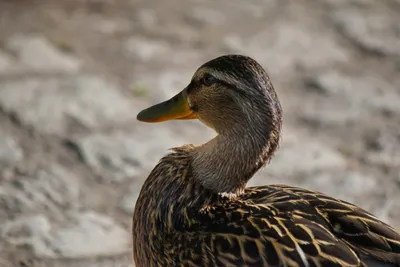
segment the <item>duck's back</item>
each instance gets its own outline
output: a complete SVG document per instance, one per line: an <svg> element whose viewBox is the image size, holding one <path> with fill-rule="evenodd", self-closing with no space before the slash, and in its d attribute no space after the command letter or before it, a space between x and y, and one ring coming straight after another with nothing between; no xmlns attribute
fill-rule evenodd
<svg viewBox="0 0 400 267"><path fill-rule="evenodd" d="M133 227L135 259L141 266L311 266L400 266L400 236L396 231L367 212L351 204L327 196L323 194L298 188L280 185L247 188L244 193L238 197L228 198L211 193L197 184L191 175L188 160L176 152L173 161L171 155L163 159L153 171L143 187L135 212Z"/></svg>
<svg viewBox="0 0 400 267"><path fill-rule="evenodd" d="M184 263L184 266L362 266L400 266L400 235L390 227L365 211L351 204L315 192L293 187L276 185L270 186L247 188L245 194L237 200L227 200L207 208L197 217L193 216L188 220L193 223L178 235L179 248L176 246L175 262Z"/></svg>
<svg viewBox="0 0 400 267"><path fill-rule="evenodd" d="M346 202L338 200L320 193L299 188L281 185L264 186L248 188L239 200L231 202L231 211L225 206L210 212L210 217L220 217L233 218L228 223L229 227L219 228L226 233L226 238L229 240L230 232L237 235L230 237L242 241L239 257L245 255L246 245L251 238L259 238L264 241L256 241L258 253L252 253L260 258L265 257L264 261L274 267L272 259L277 259L283 266L285 262L289 267L294 260L300 266L400 266L400 235L392 228L361 208ZM262 256L265 246L269 247Z"/></svg>

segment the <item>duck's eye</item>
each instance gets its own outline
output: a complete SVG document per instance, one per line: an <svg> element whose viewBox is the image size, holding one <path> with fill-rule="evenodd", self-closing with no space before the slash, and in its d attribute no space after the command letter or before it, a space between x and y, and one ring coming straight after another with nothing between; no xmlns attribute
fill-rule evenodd
<svg viewBox="0 0 400 267"><path fill-rule="evenodd" d="M206 86L210 86L217 82L217 79L211 75L210 74L206 74L206 76L205 74L201 80L202 84L204 84Z"/></svg>

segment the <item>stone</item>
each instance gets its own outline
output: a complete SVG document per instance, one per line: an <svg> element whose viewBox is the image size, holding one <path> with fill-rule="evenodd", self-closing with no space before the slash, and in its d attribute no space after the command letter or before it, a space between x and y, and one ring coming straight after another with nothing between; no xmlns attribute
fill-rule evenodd
<svg viewBox="0 0 400 267"><path fill-rule="evenodd" d="M7 134L3 131L0 128L0 166L6 166L4 165L10 166L15 164L22 160L23 156L23 152L21 148L17 143L13 137Z"/></svg>
<svg viewBox="0 0 400 267"><path fill-rule="evenodd" d="M388 198L387 202L382 211L382 214L379 214L382 219L387 222L396 229L400 230L400 220L397 218L400 218L400 198L395 196L388 196Z"/></svg>
<svg viewBox="0 0 400 267"><path fill-rule="evenodd" d="M347 37L359 46L368 51L386 55L400 56L400 18L395 10L386 10L383 8L352 8L348 7L334 11L331 16L334 22Z"/></svg>
<svg viewBox="0 0 400 267"><path fill-rule="evenodd" d="M302 184L296 183L298 176L304 176L313 175L320 172L329 172L333 170L341 171L347 169L347 162L344 156L326 144L321 143L315 140L310 140L303 136L293 134L299 132L294 129L284 126L283 130L282 139L280 147L270 162L263 168L255 174L253 178L249 181L248 186L256 186L268 184L285 184L298 186L302 186Z"/></svg>
<svg viewBox="0 0 400 267"><path fill-rule="evenodd" d="M364 137L364 141L367 151L363 155L366 161L373 164L386 166L390 169L396 170L400 170L400 152L398 148L400 145L400 136L398 127L393 127L391 128L381 129L371 132L367 132Z"/></svg>
<svg viewBox="0 0 400 267"><path fill-rule="evenodd" d="M56 223L51 221L43 215L36 215L20 217L14 220L8 221L0 226L0 232L3 239L16 246L30 246L36 257L57 259L60 258L75 259L93 257L118 255L128 251L130 247L130 235L111 218L101 214L91 211L72 214L65 223Z"/></svg>
<svg viewBox="0 0 400 267"><path fill-rule="evenodd" d="M360 6L365 5L369 5L374 3L374 0L350 0L352 1L344 0L322 0L325 2L330 5L334 7L345 7L357 5Z"/></svg>
<svg viewBox="0 0 400 267"><path fill-rule="evenodd" d="M62 52L58 49L44 37L39 35L30 35L26 36L20 35L16 35L10 38L6 44L6 48L11 51L12 51L16 58L10 71L24 72L29 71L33 71L38 72L42 71L47 72L78 72L81 64L79 60L71 55L68 55Z"/></svg>
<svg viewBox="0 0 400 267"><path fill-rule="evenodd" d="M0 73L4 73L5 72L12 67L12 60L10 56L0 50Z"/></svg>
<svg viewBox="0 0 400 267"><path fill-rule="evenodd" d="M400 114L400 95L396 89L400 84L398 80L393 81L390 83L381 79L374 75L354 75L346 74L335 71L329 71L319 75L306 82L313 85L313 90L321 94L325 98L321 101L316 101L312 102L304 108L305 117L316 119L328 124L333 123L349 122L354 121L359 118L366 117L372 112L376 111L384 113L389 113Z"/></svg>
<svg viewBox="0 0 400 267"><path fill-rule="evenodd" d="M108 35L113 35L129 31L130 28L132 24L131 22L123 18L115 18L110 19L102 17L99 17L93 21L92 27L97 31L103 34Z"/></svg>
<svg viewBox="0 0 400 267"><path fill-rule="evenodd" d="M27 267L83 267L136 267L133 264L132 256L130 254L128 257L124 256L119 256L115 258L111 258L89 259L83 259L70 261L64 262L66 261L51 261L51 265L41 266L43 265L35 266L31 266L27 265ZM9 266L11 267L16 267L14 266Z"/></svg>
<svg viewBox="0 0 400 267"><path fill-rule="evenodd" d="M80 208L80 198L81 192L80 185L76 176L72 173L61 166L50 162L46 167L39 168L31 174L23 175L21 174L15 177L11 183L0 185L0 206L3 211L10 211L14 214L25 213L33 213L44 210L51 213L54 217L62 218L65 211Z"/></svg>
<svg viewBox="0 0 400 267"><path fill-rule="evenodd" d="M283 184L315 191L355 204L373 214L385 222L391 222L397 215L386 205L391 205L389 199L395 199L395 196L391 197L387 196L390 185L390 181L381 181L382 177L378 177L356 170L350 171L343 168L333 168L315 169L308 172L298 173L295 175L287 175L277 174L270 170L270 166L267 166L263 171L258 174L249 182L249 186L253 186L269 184ZM290 167L291 162L287 162L287 167Z"/></svg>
<svg viewBox="0 0 400 267"><path fill-rule="evenodd" d="M3 259L0 255L0 266L5 267L15 267L15 265L11 262L5 259Z"/></svg>
<svg viewBox="0 0 400 267"><path fill-rule="evenodd" d="M97 133L83 137L82 137L75 141L77 147L85 163L89 165L97 175L101 177L103 181L116 182L122 182L131 179L133 179L141 174L142 168L139 161L140 155L137 155L142 147L139 140L135 140L134 137L122 132L114 132L110 134ZM139 158L135 157L136 154Z"/></svg>
<svg viewBox="0 0 400 267"><path fill-rule="evenodd" d="M221 25L227 22L226 14L221 10L217 10L214 8L210 8L202 6L194 6L194 7L188 10L187 11L187 18L197 24L216 25Z"/></svg>
<svg viewBox="0 0 400 267"><path fill-rule="evenodd" d="M78 76L59 78L29 79L23 79L4 82L0 82L0 105L5 111L15 113L18 119L24 124L33 128L39 132L59 135L61 136L66 135L66 132L73 132L77 129L98 129L112 123L123 123L133 118L136 114L131 101L113 84L97 76L89 75L87 76Z"/></svg>
<svg viewBox="0 0 400 267"><path fill-rule="evenodd" d="M133 179L140 176L143 180L148 174L146 173L153 168L162 157L168 153L168 148L179 146L189 143L201 143L207 141L212 136L212 132L206 129L205 127L201 130L199 125L194 122L181 122L175 121L164 124L158 124L156 129L154 125L137 122L132 123L132 129L128 131L116 130L106 134L100 133L96 133L81 137L73 140L83 159L94 171L106 181L119 182ZM170 127L174 125L177 127Z"/></svg>
<svg viewBox="0 0 400 267"><path fill-rule="evenodd" d="M297 66L303 66L307 68L320 67L331 63L340 62L346 62L349 57L348 51L339 44L335 40L328 32L322 32L312 27L307 27L299 23L287 22L283 21L279 23L279 27L268 27L268 29L258 32L251 37L243 38L235 34L227 35L224 40L225 47L232 53L243 53L253 57L262 64L273 77L279 77L283 75L282 79L287 77L287 73L292 72Z"/></svg>
<svg viewBox="0 0 400 267"><path fill-rule="evenodd" d="M35 253L39 252L39 254L52 254L52 249L47 247L47 246L43 241L43 239L47 234L50 230L51 226L49 220L43 215L34 215L30 216L26 216L16 219L4 222L0 227L0 235L3 241L4 240L15 246L28 245L34 249Z"/></svg>
<svg viewBox="0 0 400 267"><path fill-rule="evenodd" d="M339 172L323 172L308 176L301 181L302 187L321 192L330 196L338 198L352 203L357 202L366 196L378 193L377 189L379 181L374 177L368 174L360 173L355 171L349 172L337 171Z"/></svg>
<svg viewBox="0 0 400 267"><path fill-rule="evenodd" d="M52 261L48 261L49 265L42 265L42 264L33 266L29 265L23 266L17 266L20 267L136 267L133 263L132 256L127 253L129 255L118 255L117 257L111 258L88 259L81 259L66 261L60 260ZM11 266L3 266L6 267L17 267L13 265Z"/></svg>
<svg viewBox="0 0 400 267"><path fill-rule="evenodd" d="M157 59L158 57L162 56L171 52L171 47L167 42L163 41L152 40L138 36L130 37L126 42L126 47L128 52L141 60L145 61L153 59Z"/></svg>
<svg viewBox="0 0 400 267"><path fill-rule="evenodd" d="M152 27L158 23L158 18L156 13L155 10L147 8L140 8L142 9L138 10L136 16L139 22L146 27Z"/></svg>
<svg viewBox="0 0 400 267"><path fill-rule="evenodd" d="M189 84L196 67L193 66L193 68L188 68L184 70L180 69L171 70L157 73L154 73L150 75L148 73L138 76L133 83L132 88L138 86L144 87L149 91L145 93L150 101L147 105L151 105L159 102L164 101L172 97L178 93L182 90ZM153 78L157 76L157 79Z"/></svg>
<svg viewBox="0 0 400 267"><path fill-rule="evenodd" d="M294 143L284 142L279 150L271 161L266 170L276 176L292 176L301 173L310 173L318 170L341 169L346 168L346 159L341 154L325 144L315 141L303 140L300 142L292 142Z"/></svg>
<svg viewBox="0 0 400 267"><path fill-rule="evenodd" d="M221 28L225 25L231 25L236 22L239 29L244 18L249 19L260 19L267 13L275 10L275 8L279 5L279 1L273 0L266 0L268 1L236 2L231 1L229 2L216 2L212 4L200 1L198 4L191 6L184 11L186 20L197 26L201 25L201 29L208 28ZM232 26L228 29L231 30Z"/></svg>
<svg viewBox="0 0 400 267"><path fill-rule="evenodd" d="M317 191L325 194L351 203L356 205L373 214L385 222L390 222L392 217L389 216L390 210L389 206L391 201L394 197L387 197L390 186L390 181L383 181L384 177L376 177L368 173L356 171L347 171L340 170L336 171L326 171L313 174L307 175L293 184L292 185Z"/></svg>
<svg viewBox="0 0 400 267"><path fill-rule="evenodd" d="M137 200L139 196L141 185L134 183L129 190L128 193L126 193L120 202L120 203L119 207L126 213L131 216L133 215L133 213L135 206Z"/></svg>

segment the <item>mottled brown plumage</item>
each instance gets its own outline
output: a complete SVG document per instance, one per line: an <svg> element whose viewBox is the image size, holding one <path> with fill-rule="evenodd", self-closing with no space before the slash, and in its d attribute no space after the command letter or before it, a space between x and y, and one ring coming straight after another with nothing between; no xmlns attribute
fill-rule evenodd
<svg viewBox="0 0 400 267"><path fill-rule="evenodd" d="M137 267L168 266L400 266L400 235L392 228L364 210L349 203L310 190L281 185L274 185L246 188L246 184L258 169L270 160L279 143L282 113L278 99L268 76L260 65L251 58L237 55L229 55L214 59L199 68L187 88L172 99L143 111L138 116L139 120L151 122L173 119L197 119L216 130L217 136L204 145L198 146L188 145L174 149L158 163L144 183L136 204L133 220L133 245L134 259Z"/></svg>

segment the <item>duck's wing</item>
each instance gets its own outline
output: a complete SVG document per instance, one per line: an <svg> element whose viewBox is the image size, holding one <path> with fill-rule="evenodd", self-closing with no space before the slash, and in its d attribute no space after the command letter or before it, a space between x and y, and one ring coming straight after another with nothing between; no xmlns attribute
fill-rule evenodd
<svg viewBox="0 0 400 267"><path fill-rule="evenodd" d="M349 203L329 197L321 193L293 187L276 185L254 188L250 189L247 195L247 199L260 204L264 203L277 211L284 211L288 212L292 211L294 221L296 221L296 216L300 216L303 221L306 220L313 222L321 226L327 231L363 258L371 262L385 263L389 266L400 266L400 234L391 227L379 220L373 215L358 207Z"/></svg>
<svg viewBox="0 0 400 267"><path fill-rule="evenodd" d="M239 201L220 206L215 206L206 211L202 219L202 246L202 258L198 265L205 266L313 266L363 266L358 256L350 246L336 237L324 226L314 221L297 214L277 211L269 205L251 204Z"/></svg>

